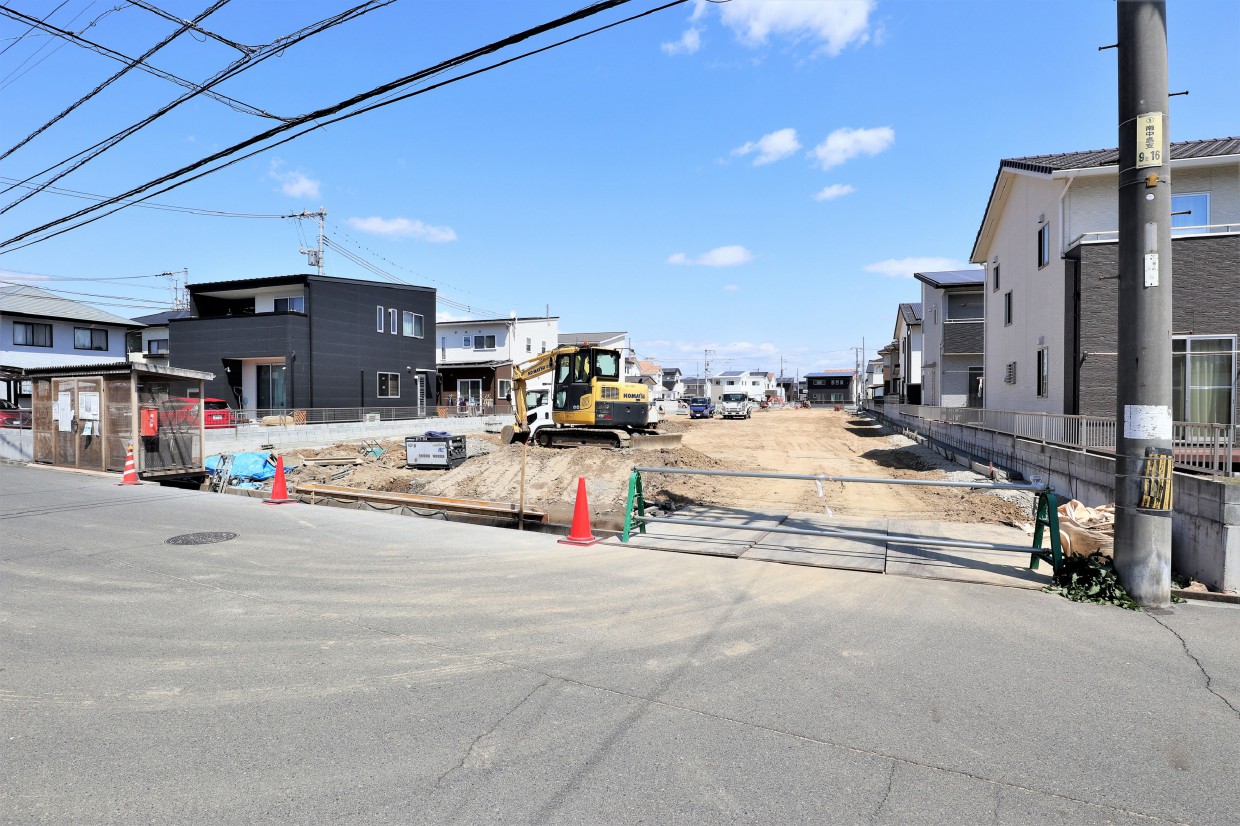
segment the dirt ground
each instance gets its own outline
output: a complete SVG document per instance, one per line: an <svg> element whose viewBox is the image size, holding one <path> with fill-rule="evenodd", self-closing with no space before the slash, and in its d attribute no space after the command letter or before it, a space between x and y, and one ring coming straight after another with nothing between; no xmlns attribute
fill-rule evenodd
<svg viewBox="0 0 1240 826"><path fill-rule="evenodd" d="M979 478L924 448L872 424L869 420L839 410L759 410L750 420L691 420L678 415L660 423L660 431L683 433L683 445L677 449L541 448L535 445L500 445L498 434L469 434L470 458L456 469L428 471L405 469L404 440L386 440L384 455L358 466L314 467L302 465L298 457L360 455L355 443L289 454L287 460L300 466L288 473L289 484L315 482L455 498L517 502L521 494L522 452L525 456L525 506L547 512L553 522L570 523L579 478L585 478L594 527L617 528L622 522L631 469L635 466L731 470L913 479ZM814 482L643 473L646 500L672 507L695 504L861 516L899 516L904 518L1025 525L1031 522L1031 500L957 488L933 488L861 483L825 483L820 494Z"/></svg>

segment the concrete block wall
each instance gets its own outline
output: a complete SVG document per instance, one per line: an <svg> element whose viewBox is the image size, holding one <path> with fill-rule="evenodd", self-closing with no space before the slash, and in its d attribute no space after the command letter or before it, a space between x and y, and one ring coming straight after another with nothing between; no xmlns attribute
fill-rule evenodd
<svg viewBox="0 0 1240 826"><path fill-rule="evenodd" d="M357 441L365 438L388 439L420 435L428 431L442 431L457 435L484 432L489 429L497 430L509 421L509 417L447 417L365 423L358 422L267 427L255 425L243 425L233 429L207 430L205 447L207 455L261 450L263 445L272 445L275 450L325 447L341 442Z"/></svg>
<svg viewBox="0 0 1240 826"><path fill-rule="evenodd" d="M0 428L0 462L28 463L33 461L33 429L5 428Z"/></svg>
<svg viewBox="0 0 1240 826"><path fill-rule="evenodd" d="M872 411L879 419L898 429L915 433L944 448L948 458L989 465L1024 478L1040 477L1050 484L1060 498L1072 497L1091 507L1114 502L1114 459L1108 455L1091 453L1017 438L1011 435L943 422L932 422L879 409ZM1240 592L1240 480L1217 479L1176 472L1173 480L1172 551L1174 570L1217 589Z"/></svg>

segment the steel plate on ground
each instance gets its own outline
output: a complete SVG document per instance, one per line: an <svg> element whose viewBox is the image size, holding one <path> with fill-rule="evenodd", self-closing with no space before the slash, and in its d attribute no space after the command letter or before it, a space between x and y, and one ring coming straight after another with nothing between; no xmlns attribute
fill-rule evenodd
<svg viewBox="0 0 1240 826"><path fill-rule="evenodd" d="M971 582L1035 589L1043 587L1051 582L1051 566L1043 561L1037 571L1028 570L1030 553L988 550L951 548L888 541L887 574ZM1021 546L1031 546L1031 537L1022 529L992 524L965 524L891 519L888 525L889 532L894 535L962 540Z"/></svg>
<svg viewBox="0 0 1240 826"><path fill-rule="evenodd" d="M764 535L764 531L732 528L728 526L712 527L660 523L648 524L644 535L634 528L628 543L621 543L619 537L610 537L606 543L625 545L629 547L737 558ZM693 505L674 512L667 518L718 522L767 528L780 525L785 516L779 513L704 505Z"/></svg>
<svg viewBox="0 0 1240 826"><path fill-rule="evenodd" d="M828 531L832 530L874 534L874 541L797 534L771 533L759 535L757 542L743 554L742 559L883 573L886 555L887 518L880 519L828 517L824 514L795 513L788 516L778 527L783 528Z"/></svg>

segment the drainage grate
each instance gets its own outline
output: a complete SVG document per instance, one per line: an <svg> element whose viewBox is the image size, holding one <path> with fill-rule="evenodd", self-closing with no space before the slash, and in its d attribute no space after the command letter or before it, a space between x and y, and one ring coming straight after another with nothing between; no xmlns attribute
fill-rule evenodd
<svg viewBox="0 0 1240 826"><path fill-rule="evenodd" d="M174 545L198 545L216 543L231 540L237 537L237 533L223 532L199 532L175 536L166 540L165 544Z"/></svg>

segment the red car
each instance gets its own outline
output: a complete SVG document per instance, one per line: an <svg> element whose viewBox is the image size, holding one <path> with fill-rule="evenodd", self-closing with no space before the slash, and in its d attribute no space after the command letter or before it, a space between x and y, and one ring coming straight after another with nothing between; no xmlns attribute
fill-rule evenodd
<svg viewBox="0 0 1240 826"><path fill-rule="evenodd" d="M32 414L30 410L19 407L13 403L0 398L0 427L8 427L27 428L31 426Z"/></svg>
<svg viewBox="0 0 1240 826"><path fill-rule="evenodd" d="M206 429L234 427L235 422L235 414L225 400L216 398L204 398L203 403L203 424ZM169 405L176 405L166 413L172 422L187 425L197 424L197 399L186 397L168 398Z"/></svg>

